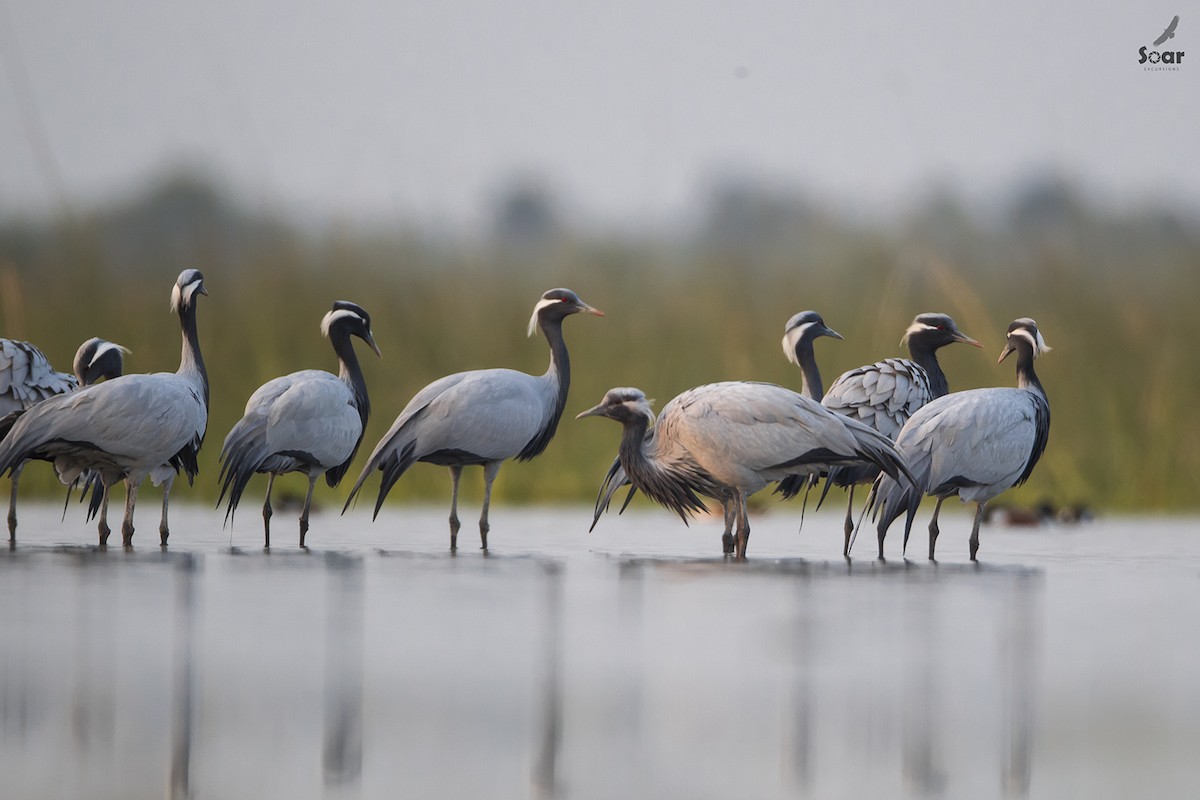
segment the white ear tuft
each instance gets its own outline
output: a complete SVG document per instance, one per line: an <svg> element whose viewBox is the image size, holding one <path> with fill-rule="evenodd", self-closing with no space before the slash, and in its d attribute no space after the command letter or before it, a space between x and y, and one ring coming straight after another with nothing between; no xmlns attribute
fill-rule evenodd
<svg viewBox="0 0 1200 800"><path fill-rule="evenodd" d="M549 306L558 304L560 301L556 299L552 299L542 298L535 307L531 316L526 335L530 337L534 336L538 329L538 316L540 311L544 308Z"/></svg>
<svg viewBox="0 0 1200 800"><path fill-rule="evenodd" d="M1037 354L1041 355L1051 350L1052 349L1045 341L1039 329L1036 335L1035 347Z"/></svg>
<svg viewBox="0 0 1200 800"><path fill-rule="evenodd" d="M353 311L346 309L339 309L328 312L322 319L320 328L323 336L328 338L331 325L335 321L342 318L351 317L358 319L362 322L362 317Z"/></svg>
<svg viewBox="0 0 1200 800"><path fill-rule="evenodd" d="M817 324L816 322L807 322L800 325L796 326L786 331L782 341L783 350L788 361L800 367L795 351L796 345L811 328Z"/></svg>

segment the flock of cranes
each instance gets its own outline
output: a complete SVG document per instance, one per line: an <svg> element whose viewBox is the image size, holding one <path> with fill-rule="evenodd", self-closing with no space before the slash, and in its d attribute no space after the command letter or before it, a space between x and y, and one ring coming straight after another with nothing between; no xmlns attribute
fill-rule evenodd
<svg viewBox="0 0 1200 800"><path fill-rule="evenodd" d="M687 520L712 499L725 510L724 553L745 558L750 532L747 498L772 483L785 498L804 492L820 481L849 489L843 554L853 543L853 487L871 483L867 505L876 520L880 559L889 525L905 515L905 546L923 496L938 498L929 529L929 559L934 559L941 503L952 495L977 503L969 554L976 559L979 527L988 500L1028 479L1047 443L1051 411L1033 361L1049 349L1033 319L1019 318L1010 325L1000 361L1016 353L1017 387L952 392L935 356L939 348L957 342L980 346L944 314L919 314L903 334L911 359L889 358L846 372L825 393L812 344L819 337L843 338L811 310L793 316L784 328L783 352L801 371L801 393L769 383L734 380L684 390L656 415L640 388L615 388L578 417L609 417L623 426L617 454L600 488L592 527L622 486L630 485L625 505L637 490ZM147 477L164 488L159 541L167 545L170 488L181 470L192 483L207 427L209 387L197 329L197 298L208 294L200 271L183 270L171 291L171 309L180 319L182 347L179 369L173 373L123 374L123 346L97 339L86 341L75 357L75 376L54 372L43 354L27 342L0 341L0 471L13 476L8 526L15 542L17 483L23 464L32 459L51 461L62 483L91 490L101 546L109 537L107 510L111 488L121 481L127 486L122 541L131 545L137 490ZM527 333L547 338L550 366L540 377L505 368L459 372L432 382L412 398L371 453L348 495L344 512L376 471L381 473L374 515L398 479L417 461L447 466L451 475L450 545L457 547L459 482L464 466L482 466L486 487L479 522L481 547L487 549L492 484L506 459L531 460L547 448L565 411L572 372L562 324L572 314L604 315L568 289L552 289L536 302ZM263 508L264 544L270 547L271 493L276 476L299 471L309 483L299 521L299 542L304 547L314 486L321 477L333 488L344 478L361 444L370 412L367 386L351 339L357 337L379 356L366 309L338 300L320 322L337 357L339 374L306 369L269 381L252 394L222 448L219 480L228 523L254 474L269 476Z"/></svg>

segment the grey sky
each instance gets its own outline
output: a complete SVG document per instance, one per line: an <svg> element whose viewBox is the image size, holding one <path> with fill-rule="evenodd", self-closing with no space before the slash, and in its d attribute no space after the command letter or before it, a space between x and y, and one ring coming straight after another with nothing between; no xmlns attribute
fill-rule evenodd
<svg viewBox="0 0 1200 800"><path fill-rule="evenodd" d="M885 209L934 182L958 186L967 196L985 194L1042 168L1059 170L1118 202L1166 194L1200 199L1200 161L1194 154L1200 120L1200 8L1197 3L907 2L732 2L619 0L555 2L342 2L225 0L185 3L156 0L0 0L0 48L0 213L53 206L54 184L38 163L30 132L40 125L62 183L76 203L130 190L161 169L183 162L208 168L252 197L308 212L460 223L478 219L490 194L515 172L543 176L583 216L616 222L677 219L689 210L712 175L733 170L822 192L843 205ZM1150 43L1178 13L1179 34L1162 48L1191 51L1177 73L1152 73L1137 64L1137 48ZM18 101L24 85L35 102L32 111Z"/></svg>

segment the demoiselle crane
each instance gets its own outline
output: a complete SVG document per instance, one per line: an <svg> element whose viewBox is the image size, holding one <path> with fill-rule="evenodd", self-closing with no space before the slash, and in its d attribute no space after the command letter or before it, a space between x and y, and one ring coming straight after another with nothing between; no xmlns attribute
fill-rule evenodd
<svg viewBox="0 0 1200 800"><path fill-rule="evenodd" d="M859 420L894 440L908 418L919 408L931 400L949 393L948 383L937 357L937 349L956 342L982 347L979 342L960 331L951 316L940 313L923 313L916 316L903 335L900 344L908 348L911 359L889 358L845 372L836 380L822 400L823 405L839 413ZM848 556L850 541L854 529L853 502L855 485L873 482L880 473L871 463L838 467L829 471L821 501L833 485L848 489L844 534L844 555ZM780 485L779 490L788 498L799 492L802 482L790 480Z"/></svg>
<svg viewBox="0 0 1200 800"><path fill-rule="evenodd" d="M905 513L905 546L923 494L938 497L929 528L929 557L932 561L939 532L937 521L942 503L950 496L977 503L969 545L971 559L976 561L980 526L987 502L1004 491L1026 482L1046 447L1050 425L1050 409L1046 393L1034 369L1034 360L1049 349L1033 319L1019 318L1010 324L998 364L1015 351L1017 387L975 389L946 395L928 403L913 414L897 436L896 447L908 462L916 481L904 486L882 475L872 493L872 507L877 510L879 555L881 559L887 529L898 516Z"/></svg>
<svg viewBox="0 0 1200 800"><path fill-rule="evenodd" d="M535 306L527 331L530 337L540 330L550 345L550 364L544 375L535 376L509 369L491 369L460 372L432 382L413 397L375 448L350 493L344 512L373 471L383 472L374 511L376 518L391 487L412 465L420 461L448 467L452 478L452 494L449 520L451 550L456 548L460 524L457 514L458 487L463 467L477 465L484 469L485 490L479 526L482 549L487 549L488 519L492 485L503 462L508 459L529 460L542 453L554 435L567 399L570 380L570 363L562 332L563 319L579 312L602 317L604 313L582 301L572 290L560 288L545 292Z"/></svg>
<svg viewBox="0 0 1200 800"><path fill-rule="evenodd" d="M619 448L620 463L630 482L648 497L680 515L685 522L691 514L706 509L699 496L717 499L736 520L735 556L745 557L750 530L746 499L769 483L837 464L868 460L899 480L908 470L889 439L863 424L832 412L811 399L774 384L750 382L724 382L700 386L681 393L664 407L656 422L644 392L634 388L610 389L600 404L579 414L577 418L600 415L622 423L624 429ZM653 422L653 436L646 435Z"/></svg>
<svg viewBox="0 0 1200 800"><path fill-rule="evenodd" d="M82 344L76 352L73 364L74 376L66 376L62 373L52 372L57 378L56 385L65 388L57 394L71 391L80 386L89 386L102 380L120 376L123 371L123 355L128 352L127 348L102 339L93 337ZM21 462L12 469L10 504L7 519L11 543L16 541L17 517L16 510L19 482L25 463ZM6 437L14 424L25 412L28 407L24 407L0 417L0 439Z"/></svg>
<svg viewBox="0 0 1200 800"><path fill-rule="evenodd" d="M230 520L251 477L258 472L269 475L263 511L264 547L270 547L271 493L275 477L290 472L305 472L309 485L299 520L299 545L304 548L313 493L317 481L323 474L329 487L338 486L360 446L370 410L366 383L350 337L358 336L379 356L380 352L372 336L370 316L362 307L347 301L337 301L321 321L321 332L330 342L339 363L339 375L320 370L304 370L271 380L255 391L247 402L243 418L233 426L225 440L221 454L221 493L217 506L229 493L226 521Z"/></svg>
<svg viewBox="0 0 1200 800"><path fill-rule="evenodd" d="M125 375L43 401L23 414L0 445L0 474L11 471L28 458L52 459L61 481L68 486L90 469L98 473L103 487L98 528L100 545L106 545L110 532L107 520L108 497L113 484L124 479L127 489L125 515L122 525L123 543L132 544L134 510L138 488L147 475L159 479L183 469L190 483L197 471L197 455L206 431L208 404L208 382L197 333L196 304L198 295L207 294L202 273L192 268L181 272L172 289L170 309L179 316L182 332L181 366L175 373ZM165 545L169 536L166 486L159 539Z"/></svg>
<svg viewBox="0 0 1200 800"><path fill-rule="evenodd" d="M826 325L819 312L808 310L797 313L787 320L781 345L788 360L800 367L802 375L800 394L819 402L824 394L823 385L813 349L815 339L825 336L842 340L842 335ZM619 458L614 459L602 484L601 492L596 503L592 524L589 531L594 528L603 512L607 510L615 493L623 486L629 484ZM725 553L732 552L735 518L732 505L726 505L725 510L725 529L722 539ZM631 485L619 512L623 512L636 493L636 486ZM653 420L648 436L653 436Z"/></svg>

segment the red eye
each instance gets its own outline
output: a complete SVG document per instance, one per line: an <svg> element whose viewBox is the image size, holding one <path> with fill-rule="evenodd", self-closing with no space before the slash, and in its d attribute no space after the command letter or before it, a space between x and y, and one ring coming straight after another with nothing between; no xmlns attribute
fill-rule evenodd
<svg viewBox="0 0 1200 800"><path fill-rule="evenodd" d="M560 302L567 303L565 302L569 302L569 298L563 297L564 298L560 298Z"/></svg>
<svg viewBox="0 0 1200 800"><path fill-rule="evenodd" d="M946 328L946 326L942 325L938 325L937 328L940 331L944 331Z"/></svg>

